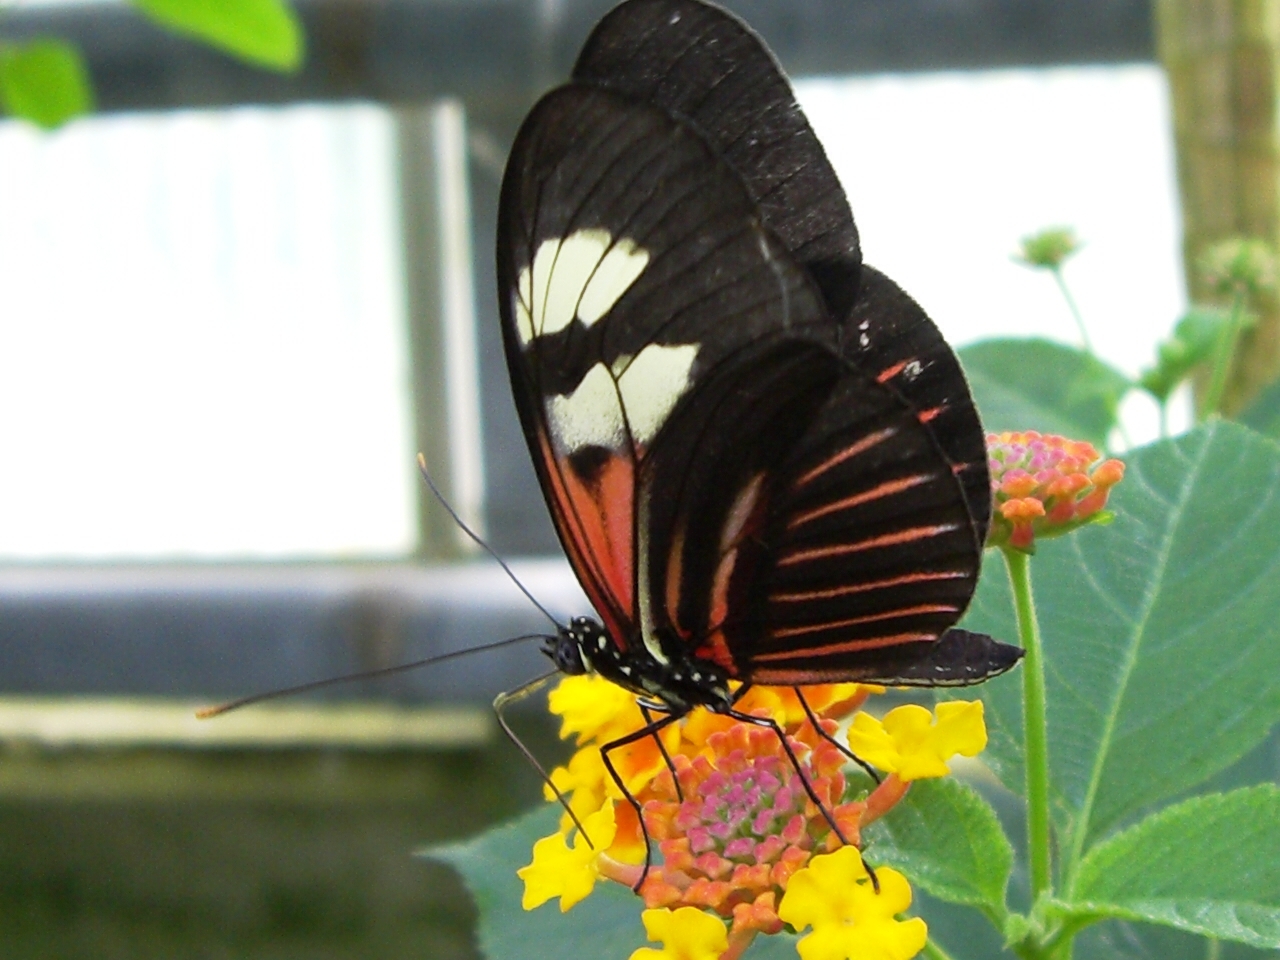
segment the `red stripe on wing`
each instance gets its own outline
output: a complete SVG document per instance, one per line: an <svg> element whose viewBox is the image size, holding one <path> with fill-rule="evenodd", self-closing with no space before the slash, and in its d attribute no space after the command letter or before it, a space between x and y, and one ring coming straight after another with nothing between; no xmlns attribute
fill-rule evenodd
<svg viewBox="0 0 1280 960"><path fill-rule="evenodd" d="M930 526L916 527L866 539L858 542L796 551L781 558L778 562L778 566L788 566L807 561L846 555L872 549L898 545L937 536L958 529L959 524L942 524Z"/></svg>
<svg viewBox="0 0 1280 960"><path fill-rule="evenodd" d="M800 514L791 519L787 526L790 531L805 523L833 513L848 509L885 497L897 494L934 479L934 474L919 474L879 484L874 488L810 510Z"/></svg>
<svg viewBox="0 0 1280 960"><path fill-rule="evenodd" d="M862 453L898 433L897 427L888 427L867 435L856 442L838 452L827 460L803 474L795 481L794 486L798 488L807 484L819 476L849 459Z"/></svg>
<svg viewBox="0 0 1280 960"><path fill-rule="evenodd" d="M898 375L908 364L912 360L904 360L896 363L883 370L876 378L878 383L883 384Z"/></svg>
<svg viewBox="0 0 1280 960"><path fill-rule="evenodd" d="M958 613L960 608L950 604L920 604L916 606L892 610L834 621L786 628L775 629L771 635L776 638L795 637L830 630L923 614L942 613Z"/></svg>
<svg viewBox="0 0 1280 960"><path fill-rule="evenodd" d="M591 602L618 646L626 650L630 624L634 623L633 560L632 543L634 488L634 466L630 460L615 453L602 465L591 483L584 482L568 460L555 455L544 432L539 430L539 448L545 463L550 506L571 564Z"/></svg>
<svg viewBox="0 0 1280 960"><path fill-rule="evenodd" d="M858 652L912 643L937 641L938 636L936 632L908 632L834 643L828 643L806 648L799 648L773 652L755 654L752 659L753 663L758 662L783 661L792 659L829 657L840 654ZM753 670L753 680L758 681L757 672Z"/></svg>
<svg viewBox="0 0 1280 960"><path fill-rule="evenodd" d="M901 586L934 581L971 578L972 574L967 571L930 571L903 575L876 581L869 581L824 589L774 594L769 597L772 602L803 602L833 599L849 595L864 593Z"/></svg>

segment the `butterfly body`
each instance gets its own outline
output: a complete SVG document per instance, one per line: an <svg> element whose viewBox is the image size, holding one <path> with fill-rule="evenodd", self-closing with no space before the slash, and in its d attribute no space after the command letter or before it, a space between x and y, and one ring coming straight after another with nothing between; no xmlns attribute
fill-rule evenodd
<svg viewBox="0 0 1280 960"><path fill-rule="evenodd" d="M569 675L596 674L651 701L659 702L670 714L681 715L698 706L722 713L732 708L733 698L725 671L715 664L689 657L679 650L675 660L659 661L641 644L632 644L624 651L600 622L588 617L575 617L545 644L544 652L562 673Z"/></svg>
<svg viewBox="0 0 1280 960"><path fill-rule="evenodd" d="M843 191L780 70L759 39L735 18L700 0L627 0L602 21L585 45L571 82L546 95L526 118L511 152L500 198L498 265L504 339L517 409L563 546L601 620L575 619L546 649L566 673L594 671L680 715L697 705L731 710L730 682L788 685L848 681L937 686L973 683L1012 667L1021 651L954 627L975 588L992 503L983 432L957 360L922 310L887 277L862 264L857 233Z"/></svg>

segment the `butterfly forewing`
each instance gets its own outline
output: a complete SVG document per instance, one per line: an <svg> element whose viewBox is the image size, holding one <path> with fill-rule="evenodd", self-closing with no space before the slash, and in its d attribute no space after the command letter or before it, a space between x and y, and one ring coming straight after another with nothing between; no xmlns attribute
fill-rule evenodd
<svg viewBox="0 0 1280 960"><path fill-rule="evenodd" d="M645 464L660 435L682 448L717 445L716 422L667 430L675 409L710 409L687 401L709 371L722 372L777 340L816 338L834 344L837 332L808 276L762 225L740 181L702 139L660 111L590 87L569 86L547 96L531 115L514 146L501 200L499 260L505 339L518 407L566 551L620 646L626 647L652 610L637 608L637 590L652 594L649 550L672 533L663 508L647 510L693 472L676 457L665 457L660 471Z"/></svg>
<svg viewBox="0 0 1280 960"><path fill-rule="evenodd" d="M694 0L632 0L617 7L593 30L574 68L575 81L600 86L680 118L705 139L741 179L764 224L815 280L833 317L846 316L857 295L861 259L858 236L846 197L821 145L799 107L791 87L769 51L749 27L725 11Z"/></svg>
<svg viewBox="0 0 1280 960"><path fill-rule="evenodd" d="M942 453L963 476L977 537L985 540L990 501L981 428L957 360L925 313L882 274L862 267L857 231L842 187L774 57L750 28L729 13L696 0L632 0L617 7L593 30L574 68L575 81L598 85L681 118L708 140L741 178L764 223L819 286L832 317L845 325L845 355L875 376L893 371L891 386L917 408L943 418L933 426Z"/></svg>

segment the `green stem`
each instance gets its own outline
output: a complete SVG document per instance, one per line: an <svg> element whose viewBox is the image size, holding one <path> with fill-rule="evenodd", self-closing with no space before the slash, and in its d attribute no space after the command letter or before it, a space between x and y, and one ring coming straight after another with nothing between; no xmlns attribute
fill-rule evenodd
<svg viewBox="0 0 1280 960"><path fill-rule="evenodd" d="M927 940L923 951L923 955L931 960L952 960L951 956L932 938Z"/></svg>
<svg viewBox="0 0 1280 960"><path fill-rule="evenodd" d="M1160 439L1165 439L1169 437L1168 416L1168 397L1159 401L1159 435Z"/></svg>
<svg viewBox="0 0 1280 960"><path fill-rule="evenodd" d="M1059 289L1067 303L1076 324L1085 349L1091 356L1096 354L1084 324L1082 316L1065 282L1060 266L1050 268Z"/></svg>
<svg viewBox="0 0 1280 960"><path fill-rule="evenodd" d="M1031 890L1033 904L1052 887L1051 849L1049 809L1049 777L1044 667L1040 636L1031 585L1028 555L1008 547L1003 552L1014 597L1020 640L1026 652L1022 668L1023 682L1023 720L1025 748L1026 791Z"/></svg>
<svg viewBox="0 0 1280 960"><path fill-rule="evenodd" d="M1219 413L1228 378L1233 365L1242 325L1245 294L1241 291L1234 296L1227 325L1220 336L1215 353L1214 363L1208 387L1199 408L1199 420L1203 421L1213 414Z"/></svg>
<svg viewBox="0 0 1280 960"><path fill-rule="evenodd" d="M1085 350L1089 355L1097 359L1097 355L1085 326L1082 315L1066 283L1060 265L1050 268L1057 285L1065 300L1074 319ZM1117 417L1115 425L1118 429L1126 448L1131 448L1133 444L1123 424Z"/></svg>

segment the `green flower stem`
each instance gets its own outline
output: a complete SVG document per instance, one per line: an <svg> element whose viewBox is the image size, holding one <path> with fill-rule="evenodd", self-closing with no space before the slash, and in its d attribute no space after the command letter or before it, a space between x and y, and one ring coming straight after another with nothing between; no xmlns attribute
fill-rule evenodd
<svg viewBox="0 0 1280 960"><path fill-rule="evenodd" d="M1061 264L1049 268L1068 306L1077 326L1085 350L1091 357L1098 358L1089 336L1081 314L1062 273ZM1131 448L1133 444L1123 424L1117 416L1115 424L1124 442L1126 448Z"/></svg>
<svg viewBox="0 0 1280 960"><path fill-rule="evenodd" d="M1085 349L1091 355L1096 356L1096 354L1079 310L1074 299L1067 286L1060 266L1053 266L1051 271L1075 321Z"/></svg>
<svg viewBox="0 0 1280 960"><path fill-rule="evenodd" d="M1033 903L1052 886L1049 807L1049 781L1044 668L1040 636L1031 585L1028 555L1011 548L1002 550L1014 596L1020 639L1025 651L1023 666L1023 716L1031 893Z"/></svg>
<svg viewBox="0 0 1280 960"><path fill-rule="evenodd" d="M1236 353L1243 321L1245 294L1240 291L1234 296L1227 324L1221 335L1215 351L1214 362L1208 386L1204 394L1203 403L1199 405L1201 421L1219 412L1228 379Z"/></svg>
<svg viewBox="0 0 1280 960"><path fill-rule="evenodd" d="M923 951L922 955L933 960L952 960L951 956L931 937L927 941Z"/></svg>

